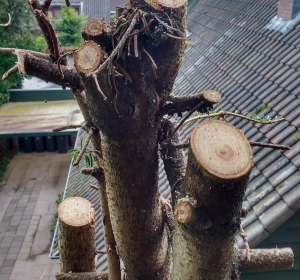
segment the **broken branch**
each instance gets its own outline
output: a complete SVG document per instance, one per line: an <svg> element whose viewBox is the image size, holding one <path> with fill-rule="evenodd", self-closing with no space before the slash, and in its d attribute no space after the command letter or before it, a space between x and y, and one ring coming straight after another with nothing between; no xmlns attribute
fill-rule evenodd
<svg viewBox="0 0 300 280"><path fill-rule="evenodd" d="M18 65L16 65L3 74L2 79L3 81L8 79L12 76L18 72Z"/></svg>
<svg viewBox="0 0 300 280"><path fill-rule="evenodd" d="M252 146L256 146L265 147L277 149L286 150L290 150L290 147L283 145L279 145L266 143L258 142L253 142L249 141L250 145Z"/></svg>
<svg viewBox="0 0 300 280"><path fill-rule="evenodd" d="M86 140L76 160L73 165L73 166L77 166L82 158L92 137L94 132L94 128L90 128L90 129L87 136Z"/></svg>
<svg viewBox="0 0 300 280"><path fill-rule="evenodd" d="M87 133L87 129L84 126L80 125L66 125L68 126L63 126L56 128L52 129L53 132L58 132L70 129L74 129L81 128L85 130Z"/></svg>
<svg viewBox="0 0 300 280"><path fill-rule="evenodd" d="M97 78L96 74L93 74L92 77L94 80L96 84L97 89L105 101L107 98L101 89L99 84Z"/></svg>
<svg viewBox="0 0 300 280"><path fill-rule="evenodd" d="M89 184L89 188L91 188L99 191L99 187L96 186L92 184Z"/></svg>
<svg viewBox="0 0 300 280"><path fill-rule="evenodd" d="M170 34L166 32L162 32L169 37L176 39L183 40L192 40L189 38L185 37L181 37Z"/></svg>
<svg viewBox="0 0 300 280"><path fill-rule="evenodd" d="M245 119L252 122L264 124L271 124L279 122L286 120L283 118L272 120L267 121L263 122L246 116L235 113L230 112L226 111L219 111L221 112L211 114L207 114L198 116L188 119L184 122L184 125L192 121L193 121L204 118L221 117L223 118L228 115L229 116L239 117L240 118Z"/></svg>
<svg viewBox="0 0 300 280"><path fill-rule="evenodd" d="M105 69L115 56L120 50L123 47L133 28L136 23L138 16L139 18L139 13L137 13L133 18L127 30L120 41L116 47L112 52L110 55L104 62L96 71L88 73L85 75L88 77L92 75L94 75L100 72Z"/></svg>
<svg viewBox="0 0 300 280"><path fill-rule="evenodd" d="M246 258L249 263L250 261L250 249L248 241L248 238L246 234L243 229L242 225L240 223L240 229L239 234L241 237L243 239L246 251Z"/></svg>

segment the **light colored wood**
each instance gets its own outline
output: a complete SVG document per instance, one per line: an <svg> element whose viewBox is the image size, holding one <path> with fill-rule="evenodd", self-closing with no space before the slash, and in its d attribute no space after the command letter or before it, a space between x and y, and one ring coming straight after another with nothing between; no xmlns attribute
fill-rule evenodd
<svg viewBox="0 0 300 280"><path fill-rule="evenodd" d="M100 19L91 19L93 20L89 20L84 27L83 31L88 35L92 37L98 36L98 35L102 34L104 27L105 23L104 22L99 20Z"/></svg>
<svg viewBox="0 0 300 280"><path fill-rule="evenodd" d="M76 69L81 72L86 74L94 71L100 66L102 55L102 51L99 45L92 41L87 41L89 42L86 42L82 45L75 51L73 56L74 58L74 64Z"/></svg>
<svg viewBox="0 0 300 280"><path fill-rule="evenodd" d="M162 7L177 8L178 8L186 4L187 2L187 0L145 0L145 2L146 2L154 8L158 10L162 10Z"/></svg>
<svg viewBox="0 0 300 280"><path fill-rule="evenodd" d="M210 120L201 123L193 131L191 135L191 148L198 162L210 173L220 178L229 179L238 178L246 174L250 170L252 163L252 150L247 140L242 132L226 122L217 120Z"/></svg>
<svg viewBox="0 0 300 280"><path fill-rule="evenodd" d="M174 209L174 215L178 222L183 223L185 223L192 222L195 218L194 208L191 202L188 198L182 198L184 199L179 199Z"/></svg>
<svg viewBox="0 0 300 280"><path fill-rule="evenodd" d="M206 100L214 103L218 103L221 99L221 96L219 92L212 90L207 90L206 92L205 90L203 94Z"/></svg>

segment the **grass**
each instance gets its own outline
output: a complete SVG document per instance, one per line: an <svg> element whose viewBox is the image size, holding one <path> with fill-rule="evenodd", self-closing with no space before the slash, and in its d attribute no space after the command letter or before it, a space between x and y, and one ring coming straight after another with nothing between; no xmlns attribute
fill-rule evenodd
<svg viewBox="0 0 300 280"><path fill-rule="evenodd" d="M51 232L54 232L55 230L58 217L58 213L56 213L54 217L53 221L50 228ZM58 197L55 203L56 203L57 207L62 201L63 197L63 193L64 192L60 193L57 195Z"/></svg>

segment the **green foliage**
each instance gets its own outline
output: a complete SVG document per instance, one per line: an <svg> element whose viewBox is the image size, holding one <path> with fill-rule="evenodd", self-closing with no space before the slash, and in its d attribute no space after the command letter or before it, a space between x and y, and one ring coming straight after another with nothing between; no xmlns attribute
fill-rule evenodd
<svg viewBox="0 0 300 280"><path fill-rule="evenodd" d="M62 46L78 46L83 43L83 40L81 36L81 31L85 23L87 18L85 16L79 15L78 15L77 11L73 8L63 5L61 10L62 18L61 20L56 20L54 23L55 27L58 31L58 37Z"/></svg>
<svg viewBox="0 0 300 280"><path fill-rule="evenodd" d="M96 150L92 150L88 148L85 150L84 157L86 164L87 167L93 167L94 163L94 160L96 160L96 156L95 152L99 152ZM78 157L78 156L82 149L82 139L79 147L69 150L69 154L71 155L71 164L73 164L76 160Z"/></svg>
<svg viewBox="0 0 300 280"><path fill-rule="evenodd" d="M54 232L55 230L58 217L58 213L55 214L55 215L52 223L50 229L51 232ZM63 192L62 192L57 195L58 197L55 203L56 203L57 207L62 201L63 197Z"/></svg>
<svg viewBox="0 0 300 280"><path fill-rule="evenodd" d="M23 0L1 0L0 19L0 23L8 23L8 12L11 16L11 25L4 27L0 27L0 46L10 48L12 47L40 51L45 49L45 43L42 43L41 35L37 41L37 36L30 33L33 28L34 19L27 3ZM23 76L19 74L16 74L6 81L0 80L0 106L3 101L6 101L6 95L9 88L21 88ZM16 64L17 59L15 55L7 53L0 53L0 72L1 76Z"/></svg>
<svg viewBox="0 0 300 280"><path fill-rule="evenodd" d="M3 180L3 179L7 166L8 165L10 161L13 156L13 155L11 152L7 154L6 157L3 158L0 162L0 184Z"/></svg>
<svg viewBox="0 0 300 280"><path fill-rule="evenodd" d="M254 111L250 112L247 112L243 115L252 119L263 123L271 120L271 118L267 115L261 114L265 111L271 106L271 102L267 102L269 103L265 104L260 110L257 106ZM282 117L280 116L276 116L275 119L280 118Z"/></svg>

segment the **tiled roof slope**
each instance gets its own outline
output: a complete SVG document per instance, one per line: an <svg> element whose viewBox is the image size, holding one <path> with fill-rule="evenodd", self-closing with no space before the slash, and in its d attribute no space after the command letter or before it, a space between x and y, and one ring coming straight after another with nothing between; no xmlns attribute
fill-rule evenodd
<svg viewBox="0 0 300 280"><path fill-rule="evenodd" d="M192 44L188 46L174 88L174 94L179 95L191 94L210 89L219 91L223 97L220 106L222 110L242 113L254 111L256 107L260 108L271 101L271 107L263 113L273 118L280 115L284 116L287 121L277 124L269 125L253 124L241 119L227 118L230 122L243 131L250 141L257 141L291 146L291 150L283 152L266 148L257 147L253 148L254 155L253 168L243 205L248 208L249 212L247 218L243 219L243 227L248 235L250 246L255 246L268 236L300 208L300 141L300 99L300 22L284 34L264 28L277 13L277 0L203 0L193 6L188 15L188 29ZM195 125L182 128L182 141L186 141ZM238 236L238 243L241 248L244 244Z"/></svg>

